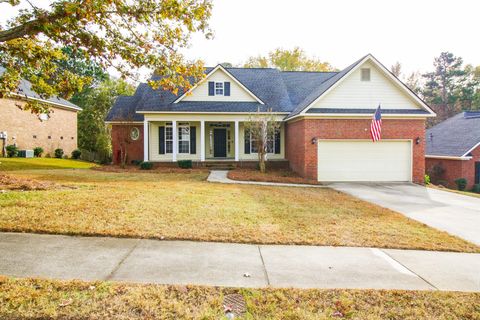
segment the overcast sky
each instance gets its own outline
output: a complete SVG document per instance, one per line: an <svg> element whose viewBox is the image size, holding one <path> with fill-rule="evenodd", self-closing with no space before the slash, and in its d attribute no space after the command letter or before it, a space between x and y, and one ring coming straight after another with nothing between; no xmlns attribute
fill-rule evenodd
<svg viewBox="0 0 480 320"><path fill-rule="evenodd" d="M432 69L433 58L443 51L450 51L463 58L466 63L480 66L480 50L478 13L480 12L480 1L470 0L405 0L389 1L365 0L361 1L349 0L320 1L308 0L243 0L239 1L227 0L214 0L214 9L210 23L215 35L214 40L205 40L203 36L195 35L192 39L192 45L186 52L187 57L204 60L210 66L221 62L242 63L250 56L264 54L278 47L291 48L298 46L304 49L308 54L329 62L336 68L344 68L365 54L371 53L388 67L397 61L401 62L406 73L416 70L423 71ZM9 5L0 4L1 22L15 14ZM46 3L46 0L37 0L33 3Z"/></svg>

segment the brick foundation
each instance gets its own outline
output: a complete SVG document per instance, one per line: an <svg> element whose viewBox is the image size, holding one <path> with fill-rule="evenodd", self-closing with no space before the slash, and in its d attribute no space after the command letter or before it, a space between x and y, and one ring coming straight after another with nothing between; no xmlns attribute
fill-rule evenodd
<svg viewBox="0 0 480 320"><path fill-rule="evenodd" d="M371 123L371 119L304 119L300 120L286 123L286 157L289 161L291 169L295 171L306 178L317 180L317 145L312 143L312 138L323 139L370 139L369 129ZM382 139L410 139L415 141L418 136L421 139L418 145L413 142L413 182L423 184L424 180L425 166L425 143L424 139L425 135L425 120L421 119L417 120L383 119L382 132Z"/></svg>
<svg viewBox="0 0 480 320"><path fill-rule="evenodd" d="M455 180L459 178L464 178L468 180L467 189L471 189L475 182L475 163L480 161L480 147L478 147L472 151L472 160L456 160L440 159L426 158L425 161L426 172L431 176L432 183L445 185L446 187L453 188L457 188ZM438 166L444 171L439 175L435 173L434 166Z"/></svg>

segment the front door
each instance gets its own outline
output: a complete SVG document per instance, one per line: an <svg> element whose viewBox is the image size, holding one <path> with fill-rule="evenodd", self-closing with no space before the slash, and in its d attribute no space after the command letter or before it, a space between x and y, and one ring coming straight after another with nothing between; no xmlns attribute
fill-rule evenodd
<svg viewBox="0 0 480 320"><path fill-rule="evenodd" d="M222 128L215 128L213 134L214 132L214 157L217 158L225 158L227 155L227 134L226 129Z"/></svg>
<svg viewBox="0 0 480 320"><path fill-rule="evenodd" d="M475 165L475 184L480 184L480 162L476 162Z"/></svg>

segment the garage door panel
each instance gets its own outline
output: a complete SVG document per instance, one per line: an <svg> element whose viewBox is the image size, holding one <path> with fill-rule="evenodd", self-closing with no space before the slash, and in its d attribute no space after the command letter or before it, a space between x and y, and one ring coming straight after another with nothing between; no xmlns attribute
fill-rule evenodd
<svg viewBox="0 0 480 320"><path fill-rule="evenodd" d="M411 181L411 141L383 141L374 143L370 141L318 141L318 181Z"/></svg>

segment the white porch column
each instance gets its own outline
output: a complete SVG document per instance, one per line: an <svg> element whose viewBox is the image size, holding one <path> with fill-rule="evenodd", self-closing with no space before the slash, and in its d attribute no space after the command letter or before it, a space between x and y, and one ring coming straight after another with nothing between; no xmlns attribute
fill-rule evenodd
<svg viewBox="0 0 480 320"><path fill-rule="evenodd" d="M178 141L178 137L177 124L176 120L173 120L172 123L173 138L172 155L172 161L175 162L177 161L177 157Z"/></svg>
<svg viewBox="0 0 480 320"><path fill-rule="evenodd" d="M144 161L147 162L149 161L149 121L145 119L144 118L143 127L143 131L144 149Z"/></svg>
<svg viewBox="0 0 480 320"><path fill-rule="evenodd" d="M200 133L200 157L202 162L206 161L205 160L205 121L203 120L201 120Z"/></svg>
<svg viewBox="0 0 480 320"><path fill-rule="evenodd" d="M235 153L235 161L239 161L239 125L239 121L237 120L235 120L235 128L234 139L235 149L234 147Z"/></svg>

